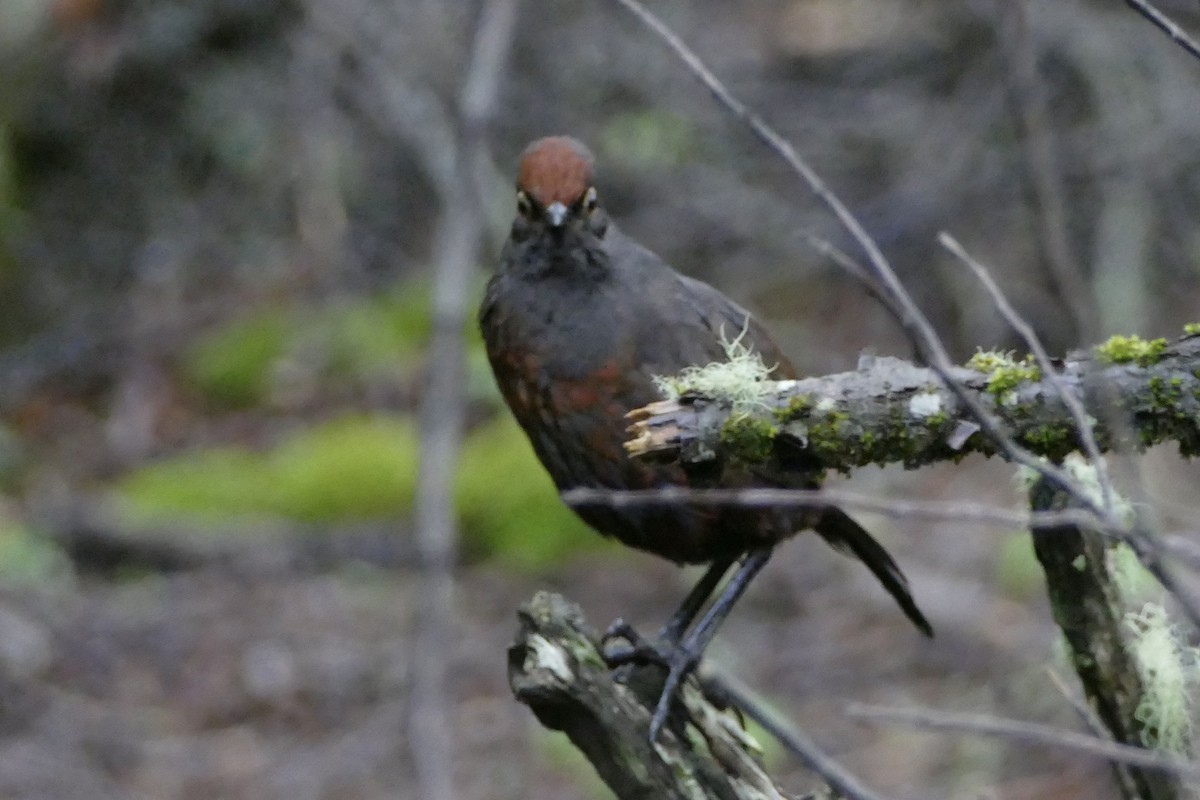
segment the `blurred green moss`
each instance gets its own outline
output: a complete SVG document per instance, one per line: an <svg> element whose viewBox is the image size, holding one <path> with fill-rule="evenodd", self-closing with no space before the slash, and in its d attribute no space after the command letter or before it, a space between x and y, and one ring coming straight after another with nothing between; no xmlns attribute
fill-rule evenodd
<svg viewBox="0 0 1200 800"><path fill-rule="evenodd" d="M522 569L536 569L561 562L574 553L603 548L605 540L586 526L558 498L554 485L534 454L524 435L508 414L501 414L475 429L464 442L456 491L456 502L464 530L464 546L483 555L493 555L505 564Z"/></svg>
<svg viewBox="0 0 1200 800"><path fill-rule="evenodd" d="M251 515L275 516L316 523L350 519L407 517L412 509L419 458L416 425L407 418L350 416L292 434L264 453L238 447L221 447L187 453L143 468L122 479L116 488L135 515L162 519L183 515L212 520ZM421 364L432 325L428 285L408 282L386 293L307 312L261 311L211 332L185 356L185 371L208 400L227 406L248 407L268 401L277 365L289 358L304 358L321 380L403 375ZM454 496L463 527L463 548L468 557L494 557L515 567L537 569L603 543L559 501L556 491L518 427L507 414L500 414L467 433ZM468 396L499 403L475 320L466 320Z"/></svg>
<svg viewBox="0 0 1200 800"><path fill-rule="evenodd" d="M141 520L169 520L185 516L214 522L240 516L273 516L314 523L344 520L403 518L411 514L419 462L417 428L410 418L354 415L334 420L290 435L265 453L232 446L193 451L141 468L122 479L115 488L133 516ZM560 502L554 487L515 423L506 415L498 415L469 433L461 455L455 498L463 529L463 546L468 558L493 558L519 569L538 569L564 561L570 555L607 546Z"/></svg>
<svg viewBox="0 0 1200 800"><path fill-rule="evenodd" d="M71 567L68 558L58 545L37 531L16 521L0 517L0 582L7 584L37 584L42 587L47 580L70 575Z"/></svg>
<svg viewBox="0 0 1200 800"><path fill-rule="evenodd" d="M422 354L431 330L430 294L428 286L423 283L406 283L384 294L326 310L307 323L314 335L323 338L328 348L329 362L334 369L353 375L375 374L382 370L404 369L416 362Z"/></svg>
<svg viewBox="0 0 1200 800"><path fill-rule="evenodd" d="M229 323L200 340L185 356L184 366L187 376L209 399L222 406L237 407L250 406L264 398L269 387L270 367L282 356L290 333L291 321L286 315L276 311L269 311Z"/></svg>
<svg viewBox="0 0 1200 800"><path fill-rule="evenodd" d="M290 435L269 451L261 453L242 448L225 447L194 451L136 470L118 483L117 490L135 515L147 518L173 518L181 515L217 520L243 515L281 516L307 522L399 517L411 512L417 472L417 436L415 426L407 419L356 415L333 420Z"/></svg>
<svg viewBox="0 0 1200 800"><path fill-rule="evenodd" d="M329 422L289 438L267 456L277 481L277 496L281 512L305 521L322 521L353 518L378 518L407 514L411 509L415 490L418 462L418 439L415 427L410 421L397 418L351 416Z"/></svg>

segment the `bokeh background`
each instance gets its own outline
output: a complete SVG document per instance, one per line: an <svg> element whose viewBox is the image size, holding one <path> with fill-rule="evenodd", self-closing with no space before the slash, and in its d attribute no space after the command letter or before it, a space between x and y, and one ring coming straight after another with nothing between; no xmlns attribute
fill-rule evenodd
<svg viewBox="0 0 1200 800"><path fill-rule="evenodd" d="M413 798L423 796L422 729L412 712L424 583L412 516L420 458L419 410L430 374L431 295L441 231L453 230L462 138L458 109L481 4L423 0L5 0L0 15L0 790L2 798ZM652 5L740 96L786 136L860 217L956 355L1019 344L967 270L936 245L938 231L951 231L982 261L1055 353L1117 332L1173 337L1200 309L1200 64L1121 3L1096 0L663 0ZM902 798L1111 797L1103 764L1022 744L855 725L840 714L848 700L996 713L1077 728L1080 723L1045 671L1066 671L1026 533L862 516L900 561L939 637L921 640L862 569L807 538L783 547L710 651L876 788ZM852 368L859 350L909 356L901 332L854 280L807 246L808 232L854 248L795 176L715 103L662 46L611 1L522 0L478 171L484 245L463 294L473 309L513 214L511 173L523 144L545 133L572 132L597 151L599 196L617 222L681 270L710 281L762 316L795 362L811 374ZM517 605L539 587L565 590L600 628L617 615L653 630L695 575L604 543L565 512L499 401L470 318L466 323L465 426L453 496L459 529L451 620L442 630L447 761L457 798L598 798L606 791L561 737L543 732L507 692L504 659ZM969 500L1017 508L1022 501L1006 464L974 461L919 471L866 470L844 485L883 496ZM1137 461L1142 495L1169 524L1188 526L1198 474L1167 447ZM1190 31L1200 31L1200 8L1185 0L1157 3ZM773 749L771 768L799 793L811 778Z"/></svg>

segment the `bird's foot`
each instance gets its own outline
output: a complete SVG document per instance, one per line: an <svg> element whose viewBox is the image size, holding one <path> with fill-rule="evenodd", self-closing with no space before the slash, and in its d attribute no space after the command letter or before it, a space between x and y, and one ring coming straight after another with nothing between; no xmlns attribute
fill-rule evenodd
<svg viewBox="0 0 1200 800"><path fill-rule="evenodd" d="M666 666L669 659L669 653L660 643L647 640L631 625L622 619L617 619L610 625L601 638L601 651L606 664L612 669L633 665L657 664ZM613 642L623 641L623 645L610 646Z"/></svg>
<svg viewBox="0 0 1200 800"><path fill-rule="evenodd" d="M682 643L664 640L652 642L646 639L625 621L619 619L609 626L603 637L601 649L609 668L627 668L633 665L656 664L666 669L667 674L656 704L649 729L649 738L652 743L656 742L669 714L673 700L684 680L694 671L702 654L686 641ZM607 645L616 640L623 640L625 645L612 648Z"/></svg>

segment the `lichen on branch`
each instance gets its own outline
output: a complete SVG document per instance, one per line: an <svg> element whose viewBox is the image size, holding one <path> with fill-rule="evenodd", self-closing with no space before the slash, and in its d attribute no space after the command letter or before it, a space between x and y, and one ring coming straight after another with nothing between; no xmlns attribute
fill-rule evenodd
<svg viewBox="0 0 1200 800"><path fill-rule="evenodd" d="M694 389L630 412L630 438L625 447L635 457L697 464L723 457L764 464L788 461L770 458L783 448L789 452L802 451L828 469L846 472L870 464L901 463L908 467L961 458L972 452L991 456L999 452L933 371L893 357L864 357L854 372L787 381L758 381L754 406L742 404L734 411L728 393L713 397ZM1067 355L1058 365L1058 378L1087 408L1099 446L1108 450L1118 441L1125 448L1138 449L1174 440L1185 457L1200 453L1200 340L1190 336L1169 344L1115 337L1099 347ZM1014 441L1055 462L1080 446L1076 425L1058 392L1031 362L1004 354L980 352L951 375L1000 421Z"/></svg>

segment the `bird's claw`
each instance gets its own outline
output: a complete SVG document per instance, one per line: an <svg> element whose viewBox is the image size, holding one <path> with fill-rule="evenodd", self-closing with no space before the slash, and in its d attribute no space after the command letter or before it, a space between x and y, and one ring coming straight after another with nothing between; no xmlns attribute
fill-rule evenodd
<svg viewBox="0 0 1200 800"><path fill-rule="evenodd" d="M701 656L684 643L674 645L665 663L668 673L662 689L652 717L649 732L650 744L655 744L670 712L671 704L684 681L697 666Z"/></svg>
<svg viewBox="0 0 1200 800"><path fill-rule="evenodd" d="M601 638L601 652L606 663L610 668L651 663L667 666L669 655L663 651L659 645L646 639L631 625L622 619L617 619L610 625ZM620 640L625 641L625 646L610 647L611 643Z"/></svg>
<svg viewBox="0 0 1200 800"><path fill-rule="evenodd" d="M672 701L682 683L696 667L701 655L685 643L662 641L652 642L646 639L624 620L618 619L611 624L601 639L601 650L606 663L611 669L636 664L657 664L667 670L667 675L652 716L649 733L650 743L656 743L669 714ZM608 645L616 640L622 640L627 644L613 648Z"/></svg>

